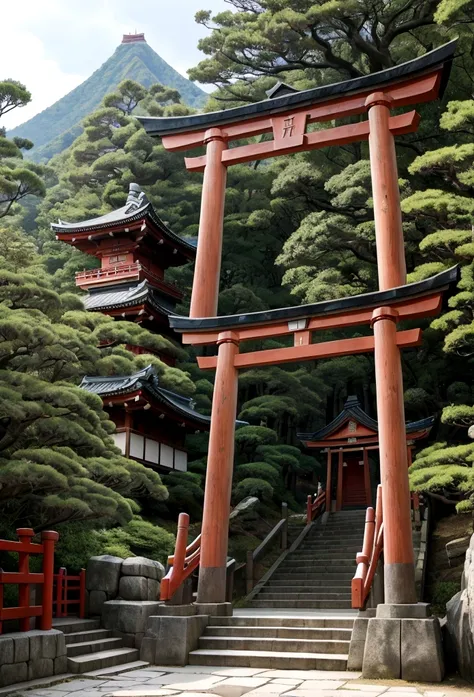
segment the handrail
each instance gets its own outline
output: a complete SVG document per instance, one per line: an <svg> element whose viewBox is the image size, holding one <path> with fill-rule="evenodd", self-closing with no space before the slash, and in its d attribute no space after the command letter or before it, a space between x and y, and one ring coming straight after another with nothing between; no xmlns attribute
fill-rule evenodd
<svg viewBox="0 0 474 697"><path fill-rule="evenodd" d="M311 523L322 511L323 504L325 506L326 496L326 492L324 491L315 495L314 494L315 498L313 502L313 495L308 495L307 500L307 524Z"/></svg>
<svg viewBox="0 0 474 697"><path fill-rule="evenodd" d="M288 505L282 502L282 518L272 529L256 549L252 551L247 551L246 570L246 589L247 595L251 592L254 586L254 563L263 556L267 549L278 536L281 535L281 549L286 550L288 546Z"/></svg>
<svg viewBox="0 0 474 697"><path fill-rule="evenodd" d="M362 610L365 608L368 597L370 593L377 568L378 562L383 550L383 534L384 530L383 521L382 492L382 487L380 484L377 489L376 510L371 507L367 508L365 523L365 527L362 551L356 555L357 569L351 585L352 601L352 608Z"/></svg>
<svg viewBox="0 0 474 697"><path fill-rule="evenodd" d="M54 551L55 544L59 538L59 534L54 531L42 531L40 544L33 543L34 531L29 528L20 528L16 530L18 541L0 540L0 551L18 552L18 572L6 572L0 569L0 635L2 631L2 623L6 620L19 620L19 628L21 632L30 630L30 619L40 617L39 625L41 630L48 630L52 629L53 599ZM4 607L4 584L18 584L18 607ZM43 554L42 573L31 573L29 569L30 554ZM41 605L30 605L30 588L32 584L42 585L42 594Z"/></svg>
<svg viewBox="0 0 474 697"><path fill-rule="evenodd" d="M188 514L184 513L179 513L175 550L175 554L168 557L169 570L161 582L160 591L160 600L165 601L169 601L182 584L194 571L198 567L200 560L200 535L188 546L187 541L190 519Z"/></svg>
<svg viewBox="0 0 474 697"><path fill-rule="evenodd" d="M66 567L60 567L58 574L54 574L54 582L56 586L55 599L52 604L56 606L54 615L57 617L65 617L69 614L68 609L70 605L74 605L78 606L79 618L85 618L85 598L86 594L85 569L82 569L78 575L68 575ZM71 592L75 595L78 591L78 597L71 598L69 595ZM78 585L70 585L70 582L76 583Z"/></svg>

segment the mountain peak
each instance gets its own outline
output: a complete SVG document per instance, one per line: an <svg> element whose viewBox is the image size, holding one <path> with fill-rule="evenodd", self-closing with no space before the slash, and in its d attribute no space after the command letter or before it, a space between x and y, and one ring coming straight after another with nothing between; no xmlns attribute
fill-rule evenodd
<svg viewBox="0 0 474 697"><path fill-rule="evenodd" d="M84 82L52 105L26 122L8 132L8 136L27 138L36 145L27 155L37 161L44 161L67 148L80 133L82 120L99 106L106 94L114 91L120 82L126 79L134 80L147 88L158 82L164 85L178 90L184 103L197 108L205 103L207 95L195 84L184 77L158 55L146 41L144 33L125 34L111 57Z"/></svg>

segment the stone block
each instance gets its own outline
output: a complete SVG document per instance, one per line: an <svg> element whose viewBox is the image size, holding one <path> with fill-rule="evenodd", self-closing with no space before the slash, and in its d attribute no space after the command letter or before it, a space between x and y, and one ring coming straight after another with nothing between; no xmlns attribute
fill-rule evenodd
<svg viewBox="0 0 474 697"><path fill-rule="evenodd" d="M66 646L66 639L63 633L61 631L57 636L57 642L56 657L60 657L66 655L67 651Z"/></svg>
<svg viewBox="0 0 474 697"><path fill-rule="evenodd" d="M388 618L369 618L363 661L362 673L364 678L391 679L398 679L401 675L401 620Z"/></svg>
<svg viewBox="0 0 474 697"><path fill-rule="evenodd" d="M102 618L103 626L107 629L115 630L126 633L142 633L146 631L148 618L156 613L160 605L158 602L146 601L114 600L105 603L103 607Z"/></svg>
<svg viewBox="0 0 474 697"><path fill-rule="evenodd" d="M438 618L430 618L426 619L401 619L401 679L413 682L441 682L444 675L444 665L441 638L441 632Z"/></svg>
<svg viewBox="0 0 474 697"><path fill-rule="evenodd" d="M464 557L466 552L469 547L470 537L466 536L461 538L456 539L449 542L445 545L447 555L449 560L456 559L460 557Z"/></svg>
<svg viewBox="0 0 474 697"><path fill-rule="evenodd" d="M195 603L197 615L224 616L232 616L233 612L233 608L232 603L227 602L221 603L200 603L197 602Z"/></svg>
<svg viewBox="0 0 474 697"><path fill-rule="evenodd" d="M0 665L6 664L10 664L14 662L14 646L13 639L4 636L0 638Z"/></svg>
<svg viewBox="0 0 474 697"><path fill-rule="evenodd" d="M5 664L0 665L0 687L4 687L10 685L21 682L25 682L28 678L28 670L26 662Z"/></svg>
<svg viewBox="0 0 474 697"><path fill-rule="evenodd" d="M54 659L54 675L59 675L67 672L67 656L65 655L61 655Z"/></svg>
<svg viewBox="0 0 474 697"><path fill-rule="evenodd" d="M364 652L368 627L369 617L362 617L358 616L355 620L352 634L350 644L348 657L347 670L352 671L358 671L362 670Z"/></svg>
<svg viewBox="0 0 474 697"><path fill-rule="evenodd" d="M132 557L124 560L122 564L121 574L125 576L141 576L158 581L162 579L165 574L165 568L160 562L143 557Z"/></svg>
<svg viewBox="0 0 474 697"><path fill-rule="evenodd" d="M148 600L148 579L143 576L121 576L119 584L119 597L127 600Z"/></svg>
<svg viewBox="0 0 474 697"><path fill-rule="evenodd" d="M86 588L91 591L94 590L101 590L115 597L117 595L120 575L123 560L121 558L109 555L100 555L102 556L91 557L88 562L86 570Z"/></svg>
<svg viewBox="0 0 474 697"><path fill-rule="evenodd" d="M159 601L160 593L160 582L154 579L147 579L148 591L148 595L147 599L150 601Z"/></svg>
<svg viewBox="0 0 474 697"><path fill-rule="evenodd" d="M404 618L419 619L424 619L430 616L429 603L414 603L412 604L379 604L377 607L376 617L384 619L400 619Z"/></svg>
<svg viewBox="0 0 474 697"><path fill-rule="evenodd" d="M474 681L474 632L470 620L468 591L465 589L456 594L447 604L446 641L449 654L455 659L457 666L452 666L452 668L457 667L461 676L467 680Z"/></svg>
<svg viewBox="0 0 474 697"><path fill-rule="evenodd" d="M148 628L141 644L140 658L156 665L176 665L183 666L188 665L189 652L197 648L199 639L208 623L208 616L196 615L186 617L154 616L150 617Z"/></svg>
<svg viewBox="0 0 474 697"><path fill-rule="evenodd" d="M162 616L191 616L197 614L197 609L195 604L176 605L160 603L159 607L156 614Z"/></svg>
<svg viewBox="0 0 474 697"><path fill-rule="evenodd" d="M14 651L14 663L20 663L28 661L30 657L29 644L29 637L24 635L24 633L18 633L13 637Z"/></svg>
<svg viewBox="0 0 474 697"><path fill-rule="evenodd" d="M89 615L92 616L101 615L102 611L103 604L107 601L107 595L105 591L99 590L93 590L89 592Z"/></svg>
<svg viewBox="0 0 474 697"><path fill-rule="evenodd" d="M36 630L30 630L28 633L29 639L30 661L37 661L41 659L54 659L57 655L57 639L58 635L62 635L62 632L53 629L48 631Z"/></svg>
<svg viewBox="0 0 474 697"><path fill-rule="evenodd" d="M49 677L54 675L54 660L51 658L40 658L35 660L30 660L27 665L28 665L28 680L34 680L40 678Z"/></svg>

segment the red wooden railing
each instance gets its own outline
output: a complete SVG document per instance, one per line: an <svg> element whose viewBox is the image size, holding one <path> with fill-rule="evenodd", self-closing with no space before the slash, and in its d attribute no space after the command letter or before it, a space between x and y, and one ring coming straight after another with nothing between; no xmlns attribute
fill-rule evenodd
<svg viewBox="0 0 474 697"><path fill-rule="evenodd" d="M320 495L315 494L313 502L313 495L308 495L307 500L307 524L311 523L315 518L323 512L323 507L325 503L326 495L325 491L318 494Z"/></svg>
<svg viewBox="0 0 474 697"><path fill-rule="evenodd" d="M382 496L382 486L378 485L377 491L376 510L371 507L368 508L366 513L364 537L362 552L356 555L357 567L356 572L351 584L352 598L352 608L357 609L364 609L371 590L379 559L383 550L383 519Z"/></svg>
<svg viewBox="0 0 474 697"><path fill-rule="evenodd" d="M19 631L28 631L30 627L30 619L34 617L40 617L40 629L47 630L52 629L53 603L54 548L59 536L58 532L44 530L41 534L41 544L31 543L35 533L31 528L17 528L18 541L0 540L0 551L15 552L19 555L18 572L6 572L0 569L0 635L3 628L3 622L7 620L19 620ZM18 601L18 606L4 608L4 584L13 584L19 586ZM32 554L43 554L42 573L29 573L29 559ZM30 585L42 585L42 605L30 605Z"/></svg>
<svg viewBox="0 0 474 697"><path fill-rule="evenodd" d="M85 569L82 569L78 575L67 575L67 568L61 567L58 573L54 575L55 589L54 595L55 617L65 617L69 614L69 606L75 605L80 618L85 618L85 612L86 587L85 578Z"/></svg>
<svg viewBox="0 0 474 697"><path fill-rule="evenodd" d="M189 515L185 513L180 513L178 520L178 527L174 555L168 556L168 564L170 567L167 574L161 581L160 594L160 600L165 601L169 601L181 585L193 572L198 567L200 559L200 534L189 546L187 543L189 524Z"/></svg>

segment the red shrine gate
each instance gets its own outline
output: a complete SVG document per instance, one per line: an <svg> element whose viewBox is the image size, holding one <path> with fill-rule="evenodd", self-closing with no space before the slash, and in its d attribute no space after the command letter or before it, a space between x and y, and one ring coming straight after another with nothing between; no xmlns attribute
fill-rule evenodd
<svg viewBox="0 0 474 697"><path fill-rule="evenodd" d="M164 148L174 151L206 146L206 155L185 160L189 171L204 171L199 235L190 318L170 317L172 328L183 332L184 342L194 345L211 344L218 346L218 356L197 359L201 368L216 368L201 540L198 603L220 603L224 601L238 372L242 368L375 351L380 460L384 522L385 602L392 604L416 604L400 348L417 347L421 341L420 329L397 331L398 321L429 316L440 310L443 291L457 279L455 269L418 284L406 285L406 270L394 136L416 131L420 117L413 111L392 116L392 109L429 101L441 96L448 78L456 42L452 42L417 59L369 76L301 92L280 84L268 100L224 111L173 118L140 118L148 134L162 136ZM310 306L216 318L222 245L222 234L227 167L233 164L363 140L369 140L379 284L378 292ZM313 344L313 332L323 329L367 325L374 331L362 337ZM294 347L240 353L241 341L291 335ZM307 132L308 124L332 121L368 112L368 120ZM231 147L232 142L271 132L274 140Z"/></svg>

